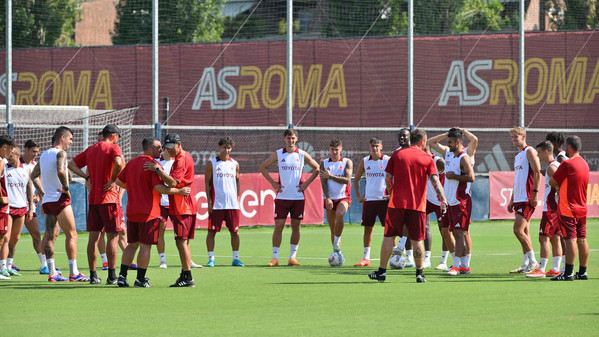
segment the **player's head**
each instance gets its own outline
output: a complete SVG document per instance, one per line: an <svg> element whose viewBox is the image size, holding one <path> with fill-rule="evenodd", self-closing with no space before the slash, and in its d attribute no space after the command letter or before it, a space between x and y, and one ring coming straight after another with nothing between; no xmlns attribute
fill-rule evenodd
<svg viewBox="0 0 599 337"><path fill-rule="evenodd" d="M103 131L100 131L97 135L97 142L100 142L104 140Z"/></svg>
<svg viewBox="0 0 599 337"><path fill-rule="evenodd" d="M152 137L148 138L144 138L142 141L142 146L144 154L147 155L151 156L153 158L159 158L162 151L162 147L159 139Z"/></svg>
<svg viewBox="0 0 599 337"><path fill-rule="evenodd" d="M551 141L545 140L536 145L536 147L539 157L539 159L543 162L547 164L551 162L553 159L553 151L554 147Z"/></svg>
<svg viewBox="0 0 599 337"><path fill-rule="evenodd" d="M111 142L116 143L120 137L121 133L120 129L115 125L111 124L107 124L103 129L102 132L102 136L104 141L108 141Z"/></svg>
<svg viewBox="0 0 599 337"><path fill-rule="evenodd" d="M287 148L294 148L298 138L298 134L296 130L292 128L287 128L284 132L283 136L285 144Z"/></svg>
<svg viewBox="0 0 599 337"><path fill-rule="evenodd" d="M9 135L0 135L0 157L5 158L7 158L10 154L12 150L16 145L14 139Z"/></svg>
<svg viewBox="0 0 599 337"><path fill-rule="evenodd" d="M73 135L73 131L69 128L65 126L61 126L56 129L54 134L52 138L52 142L53 146L59 146L65 151L69 148L72 143Z"/></svg>
<svg viewBox="0 0 599 337"><path fill-rule="evenodd" d="M410 146L410 139L411 131L407 128L402 128L398 133L398 142L400 146L400 147L404 148Z"/></svg>
<svg viewBox="0 0 599 337"><path fill-rule="evenodd" d="M373 156L380 156L381 152L381 151L383 148L383 144L381 139L377 137L374 137L369 140L370 145L370 154Z"/></svg>
<svg viewBox="0 0 599 337"><path fill-rule="evenodd" d="M423 150L426 144L427 140L427 136L426 132L422 129L416 129L411 132L410 137L410 145L414 145Z"/></svg>
<svg viewBox="0 0 599 337"><path fill-rule="evenodd" d="M228 157L230 154L234 145L234 142L232 138L228 136L225 136L219 140L218 145L221 157L226 156L224 157Z"/></svg>
<svg viewBox="0 0 599 337"><path fill-rule="evenodd" d="M576 136L568 136L565 140L566 148L566 152L568 157L572 157L575 154L581 151L582 147L582 143L580 137Z"/></svg>
<svg viewBox="0 0 599 337"><path fill-rule="evenodd" d="M525 144L526 134L526 130L523 128L519 126L510 129L511 139L512 142L515 147L519 149L520 148Z"/></svg>
<svg viewBox="0 0 599 337"><path fill-rule="evenodd" d="M30 139L25 142L24 146L23 157L24 157L29 161L34 160L37 156L39 154L40 146L38 143L31 139Z"/></svg>
<svg viewBox="0 0 599 337"><path fill-rule="evenodd" d="M339 158L342 151L342 142L338 138L334 138L330 141L329 145L329 149L331 158L335 159Z"/></svg>
<svg viewBox="0 0 599 337"><path fill-rule="evenodd" d="M554 150L554 154L559 153L559 152L565 143L565 137L563 133L559 132L549 132L546 136L546 140L551 142L553 145Z"/></svg>
<svg viewBox="0 0 599 337"><path fill-rule="evenodd" d="M20 158L21 152L18 146L15 146L10 153L7 158L8 166L16 168L17 167L19 167L20 163Z"/></svg>
<svg viewBox="0 0 599 337"><path fill-rule="evenodd" d="M450 128L447 135L448 139L448 146L451 152L456 152L457 150L461 150L461 148L463 136L462 130L458 128Z"/></svg>
<svg viewBox="0 0 599 337"><path fill-rule="evenodd" d="M173 134L167 134L164 140L163 145L165 149L169 152L170 156L174 158L175 157L182 151L181 140L180 136L175 133L171 133Z"/></svg>

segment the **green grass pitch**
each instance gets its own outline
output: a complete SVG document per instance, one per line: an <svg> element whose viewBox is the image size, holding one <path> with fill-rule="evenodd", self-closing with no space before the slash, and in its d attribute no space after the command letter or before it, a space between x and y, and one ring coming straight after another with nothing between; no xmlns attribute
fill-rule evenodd
<svg viewBox="0 0 599 337"><path fill-rule="evenodd" d="M371 282L365 275L377 267L383 229L376 225L372 248L373 266L366 268L352 267L362 256L362 228L358 225L346 225L341 246L347 262L340 268L330 268L326 259L331 251L329 228L324 226L307 226L303 228L298 255L301 267L264 267L270 259L272 228L244 228L240 230L242 260L247 267L232 267L228 231L219 232L216 239L216 268L193 269L196 287L179 289L167 288L179 275L180 265L171 232L167 232L167 248L168 270L157 269L159 260L154 248L147 276L154 288L140 289L82 283L49 283L46 276L38 274L39 262L32 249L30 237L23 234L15 259L24 276L0 282L0 291L3 299L0 311L6 336L52 336L73 334L91 336L335 336L398 335L457 336L468 335L537 336L575 335L590 336L599 334L599 259L596 255L599 247L599 220L589 220L588 234L591 253L588 272L591 279L587 281L552 282L547 279L527 279L522 275L511 275L507 272L522 263L519 245L512 232L512 222L489 221L473 223L471 229L473 245L472 274L452 277L431 269L426 269L427 284L416 284L414 268L388 272L386 283ZM191 245L194 262L206 263L205 230L198 230ZM88 273L85 251L88 235L80 232L78 262L81 272ZM68 273L62 233L56 244L56 263ZM433 267L438 263L440 252L440 235L434 230L432 259ZM285 265L288 254L290 229L285 229L280 262ZM538 259L539 247L537 239L538 219L530 226ZM105 282L106 274L99 268L99 277ZM131 285L136 272L130 271L129 280Z"/></svg>

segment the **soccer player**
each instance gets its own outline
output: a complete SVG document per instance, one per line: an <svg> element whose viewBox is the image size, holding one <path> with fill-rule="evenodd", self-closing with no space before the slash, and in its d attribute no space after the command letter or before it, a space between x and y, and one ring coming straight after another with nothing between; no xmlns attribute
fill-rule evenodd
<svg viewBox="0 0 599 337"><path fill-rule="evenodd" d="M358 201L363 204L362 221L362 225L364 229L363 243L364 247L364 252L363 259L354 265L355 267L370 266L370 254L373 229L377 215L383 227L385 220L390 192L386 190L385 175L385 169L390 156L382 155L383 143L379 138L374 137L369 140L370 155L365 157L359 162L354 181L354 190ZM360 190L360 179L364 174L366 180L364 196Z"/></svg>
<svg viewBox="0 0 599 337"><path fill-rule="evenodd" d="M162 195L160 200L161 218L159 225L159 236L157 246L157 250L159 254L160 261L159 268L162 269L167 269L167 262L165 252L165 245L164 236L169 216L169 199L168 195ZM162 166L164 171L167 175L170 174L171 168L174 162L173 158L169 155L168 151L163 151L162 156L159 162Z"/></svg>
<svg viewBox="0 0 599 337"><path fill-rule="evenodd" d="M165 182L167 186L176 188L189 187L191 190L191 195L169 195L169 215L173 224L175 235L175 241L179 252L182 268L179 278L170 287L193 287L195 284L191 272L191 265L190 240L195 238L195 227L197 211L197 203L195 198L194 169L194 161L190 154L182 149L181 139L178 134L166 134L164 142L165 149L174 160L171 169L170 174L166 174L161 168L159 163L145 163L145 169L154 171Z"/></svg>
<svg viewBox="0 0 599 337"><path fill-rule="evenodd" d="M514 233L521 245L523 253L523 264L515 270L510 271L510 273L529 273L535 270L538 266L533 249L529 229L529 223L535 208L538 202L538 190L540 186L540 163L537 151L526 143L526 131L521 127L515 127L510 130L512 143L519 151L515 158L514 169L515 170L513 192L507 207L509 213L515 212L515 220L513 229Z"/></svg>
<svg viewBox="0 0 599 337"><path fill-rule="evenodd" d="M546 136L546 140L550 141L553 145L553 154L556 160L560 163L568 159L565 151L563 150L563 146L565 142L565 136L560 132L549 132ZM566 244L563 236L560 236L562 251L562 260L563 264L560 270L562 272L564 271L566 258L565 257L565 248Z"/></svg>
<svg viewBox="0 0 599 337"><path fill-rule="evenodd" d="M89 199L89 210L87 220L87 230L89 234L87 249L88 262L90 270L90 284L102 284L96 272L97 250L99 238L102 232L106 233L106 253L108 261L108 271L107 284L117 284L116 266L118 251L118 233L122 231L121 222L121 217L118 207L120 200L119 189L115 182L119 174L126 165L120 147L117 145L121 132L117 125L107 124L102 131L103 140L94 144L73 158L68 165L69 169L89 182L90 186ZM87 174L81 169L87 166Z"/></svg>
<svg viewBox="0 0 599 337"><path fill-rule="evenodd" d="M559 162L554 157L554 148L552 143L546 140L538 144L536 147L540 160L546 164L545 177L544 209L540 225L539 235L540 249L540 263L538 268L533 272L526 274L526 277L533 278L542 278L547 275L552 276L556 276L560 275L560 265L562 257L562 251L560 239L561 235L561 231L557 222L557 207L556 190L548 184L551 178L559 166ZM545 273L545 269L550 255L550 241L553 248L553 267L549 272Z"/></svg>
<svg viewBox="0 0 599 337"><path fill-rule="evenodd" d="M6 239L4 244L8 245L8 259L0 261L2 265L0 272L5 276L20 276L20 274L12 268L15 251L26 218L31 220L34 211L33 198L33 185L30 179L29 171L21 166L20 161L20 150L18 146L15 146L8 157L8 161L6 171L6 183L9 199L10 213L10 217L9 221L13 224L9 226L10 232L10 239L8 243Z"/></svg>
<svg viewBox="0 0 599 337"><path fill-rule="evenodd" d="M12 150L16 145L12 137L8 135L0 135L0 158L2 161L2 165L0 165L0 248L0 259L6 259L8 255L8 245L4 245L4 242L9 240L10 235L9 226L11 225L9 221L9 200L6 185L6 171L4 161L11 154ZM9 280L10 277L0 273L0 280ZM2 269L6 268L8 267L4 265Z"/></svg>
<svg viewBox="0 0 599 337"><path fill-rule="evenodd" d="M127 236L128 244L122 256L121 267L117 283L118 287L130 287L127 279L129 267L139 246L139 252L137 257L138 267L134 287L150 288L149 279L146 275L151 253L151 245L155 245L158 240L158 231L160 219L160 194L171 194L188 195L192 191L188 186L180 189L167 187L157 174L151 170L147 170L146 164L150 162L151 166L161 170L161 165L154 160L160 157L162 149L159 139L154 138L145 138L142 142L143 154L129 161L116 180L116 184L128 191L127 214Z"/></svg>
<svg viewBox="0 0 599 337"><path fill-rule="evenodd" d="M55 229L57 223L66 235L65 246L69 264L70 274L68 280L74 282L87 282L91 280L77 269L77 234L69 189L69 182L66 151L72 143L73 135L72 130L62 125L56 129L52 139L53 146L42 153L40 160L34 168L31 174L31 178L38 192L43 197L42 207L46 217L46 230L42 242L42 246L46 255L49 272L48 281L53 282L68 281L55 269L54 254L54 244L56 240ZM41 186L36 178L41 177Z"/></svg>
<svg viewBox="0 0 599 337"><path fill-rule="evenodd" d="M208 231L206 239L206 243L209 259L207 265L209 267L214 267L215 263L214 252L216 234L220 230L224 221L230 233L231 239L230 239L232 250L232 265L242 267L245 265L239 260L239 251L240 241L238 233L240 214L239 200L240 196L239 173L239 163L230 156L234 143L231 137L226 136L220 139L218 143L219 155L207 162L205 170L205 184L208 203L209 221Z"/></svg>
<svg viewBox="0 0 599 337"><path fill-rule="evenodd" d="M324 204L325 211L331 234L331 239L334 252L340 252L340 241L344 226L344 216L347 212L351 203L350 189L353 164L351 160L341 156L342 149L342 142L335 138L330 141L329 146L330 157L323 160L320 166L321 171L320 175L323 192Z"/></svg>
<svg viewBox="0 0 599 337"><path fill-rule="evenodd" d="M391 253L395 236L403 236L403 225L407 226L408 234L413 246L416 266L416 282L421 283L426 282L423 272L423 241L425 236L426 196L427 175L429 177L442 204L442 214L446 211L447 205L443 189L439 181L434 161L429 155L423 151L427 140L425 131L416 128L410 135L410 147L395 151L390 158L386 168L386 184L392 191L386 217L384 239L381 247L380 268L367 276L371 279L383 282L386 278L386 266Z"/></svg>
<svg viewBox="0 0 599 337"><path fill-rule="evenodd" d="M566 242L566 264L564 273L550 279L556 281L587 280L588 276L586 271L589 253L589 248L586 237L587 193L587 189L589 178L589 168L587 162L580 155L582 144L579 136L568 136L566 140L566 153L569 159L561 163L553 175L549 184L559 190L558 213L558 222ZM579 259L579 270L574 276L573 269L578 251L580 252Z"/></svg>
<svg viewBox="0 0 599 337"><path fill-rule="evenodd" d="M427 236L430 236L430 214L435 212L439 231L443 236L442 226L441 205L433 186L429 178L427 181L427 206L426 211L427 215L426 218ZM435 162L440 182L443 186L445 181L445 162L443 158L432 153L428 144L425 148L425 152L431 156ZM440 263L435 269L438 270L443 270L447 269L447 259L450 252L448 246L445 242L445 240L442 235L442 253ZM431 240L425 240L425 255L424 268L430 267L430 260ZM448 236L452 239L449 246L455 247L452 234Z"/></svg>
<svg viewBox="0 0 599 337"><path fill-rule="evenodd" d="M303 193L319 174L319 164L306 152L296 147L298 132L292 128L284 130L283 139L285 146L277 151L259 166L260 172L271 185L276 192L274 218L275 216L275 226L272 238L272 259L266 266L278 266L279 251L286 219L288 214L290 215L292 232L290 240L290 252L288 266L299 266L296 256L300 239L300 229L303 216L305 202ZM275 181L267 171L269 167L278 162L279 182ZM304 164L308 164L313 170L308 180L302 183L302 175Z"/></svg>

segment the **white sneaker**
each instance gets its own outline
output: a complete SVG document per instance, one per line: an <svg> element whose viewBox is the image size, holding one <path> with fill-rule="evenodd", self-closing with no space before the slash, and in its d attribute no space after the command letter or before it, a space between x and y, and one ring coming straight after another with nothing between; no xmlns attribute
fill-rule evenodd
<svg viewBox="0 0 599 337"><path fill-rule="evenodd" d="M0 280L11 280L11 278L3 275L1 273L0 275Z"/></svg>
<svg viewBox="0 0 599 337"><path fill-rule="evenodd" d="M406 256L405 261L406 261L405 268L411 268L415 267L415 262L413 258L411 259L407 257Z"/></svg>
<svg viewBox="0 0 599 337"><path fill-rule="evenodd" d="M399 246L395 247L394 247L392 251L392 255L402 255L404 249L399 247Z"/></svg>
<svg viewBox="0 0 599 337"><path fill-rule="evenodd" d="M448 269L447 265L444 263L438 263L440 264L436 267L434 268L437 270L444 270Z"/></svg>
<svg viewBox="0 0 599 337"><path fill-rule="evenodd" d="M427 268L431 268L431 264L430 259L424 259L422 267L424 268L422 269Z"/></svg>
<svg viewBox="0 0 599 337"><path fill-rule="evenodd" d="M203 266L195 263L192 261L191 260L191 264L190 267L193 268L203 268Z"/></svg>
<svg viewBox="0 0 599 337"><path fill-rule="evenodd" d="M167 269L167 264L166 262L162 262L159 264L159 268L162 269Z"/></svg>
<svg viewBox="0 0 599 337"><path fill-rule="evenodd" d="M340 252L340 247L337 245L333 245L333 251L336 252Z"/></svg>

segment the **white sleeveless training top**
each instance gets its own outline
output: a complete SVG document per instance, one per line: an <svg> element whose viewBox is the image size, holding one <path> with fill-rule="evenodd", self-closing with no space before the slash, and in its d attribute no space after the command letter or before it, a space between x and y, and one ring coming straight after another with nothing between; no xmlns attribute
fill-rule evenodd
<svg viewBox="0 0 599 337"><path fill-rule="evenodd" d="M365 201L376 201L384 199L386 188L385 178L386 174L385 169L390 158L388 155L384 155L378 160L373 160L371 156L367 156L363 158L364 169L366 182L365 187Z"/></svg>
<svg viewBox="0 0 599 337"><path fill-rule="evenodd" d="M463 182L453 179L448 179L446 176L444 186L445 194L447 199L447 203L451 206L454 206L459 204L466 198L470 195L470 183ZM460 155L456 157L455 155L451 158L449 164L446 161L445 172L452 172L457 175L462 175L461 167L460 162L463 157L469 157L465 150L463 150Z"/></svg>
<svg viewBox="0 0 599 337"><path fill-rule="evenodd" d="M163 160L159 160L159 162L162 166L164 172L168 175L170 174L171 168L174 162L174 159L169 160L161 159ZM160 206L167 207L169 207L169 201L168 194L162 194L161 197Z"/></svg>
<svg viewBox="0 0 599 337"><path fill-rule="evenodd" d="M26 192L27 184L29 181L29 171L23 167L19 167L15 168L6 166L6 184L9 200L9 206L12 208L21 208L28 207L27 194Z"/></svg>
<svg viewBox="0 0 599 337"><path fill-rule="evenodd" d="M551 203L553 207L553 208L557 209L557 204L556 202L557 198L557 194L555 190L553 190L554 194L551 196L549 195L552 189L552 188L549 184L551 177L548 176L547 169L551 166L555 166L556 170L558 168L560 164L557 160L558 159L554 159L548 166L546 170L545 176L545 180L544 203L544 207L543 211L547 212L548 208L548 204Z"/></svg>
<svg viewBox="0 0 599 337"><path fill-rule="evenodd" d="M427 189L426 193L427 201L428 201L437 206L440 206L441 204L438 198L436 191L433 186L431 182L429 177L427 177ZM438 176L440 180L441 184L444 184L444 173L438 173ZM436 168L437 161L441 159L442 158L436 155L432 156L435 162L435 166Z"/></svg>
<svg viewBox="0 0 599 337"><path fill-rule="evenodd" d="M42 185L44 190L44 195L42 204L50 202L54 202L58 201L61 195L62 186L57 174L57 162L56 155L62 150L53 147L43 152L40 158L40 165ZM67 162L65 159L64 168L65 172L67 172Z"/></svg>
<svg viewBox="0 0 599 337"><path fill-rule="evenodd" d="M213 167L211 193L213 201L213 209L219 210L220 209L239 209L239 204L237 196L237 192L236 171L238 166L238 162L231 158L225 161L222 160L218 157L210 159Z"/></svg>
<svg viewBox="0 0 599 337"><path fill-rule="evenodd" d="M327 186L331 200L338 200L350 197L350 184L341 184L334 181L330 179L327 179ZM325 159L323 162L324 169L328 171L330 175L339 176L343 176L345 169L347 165L348 159L341 157L338 162L334 162L329 158ZM323 199L326 199L326 197L323 193Z"/></svg>
<svg viewBox="0 0 599 337"><path fill-rule="evenodd" d="M303 192L299 192L297 187L301 182L302 173L304 165L304 151L298 148L296 148L294 152L288 153L284 147L283 149L277 150L277 154L279 173L279 182L282 187L282 191L277 194L277 199L286 200L304 200L304 196Z"/></svg>
<svg viewBox="0 0 599 337"><path fill-rule="evenodd" d="M530 146L526 146L523 150L516 155L514 163L514 171L515 169L513 192L513 203L522 202L529 202L533 187L533 180L534 176L529 164L526 154L528 150L533 148Z"/></svg>

